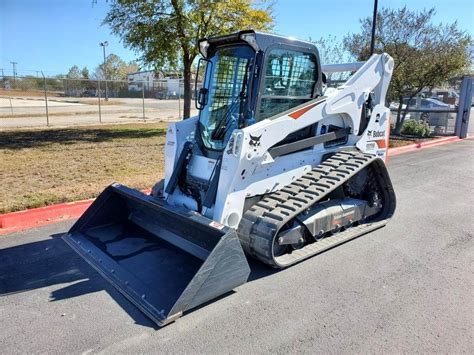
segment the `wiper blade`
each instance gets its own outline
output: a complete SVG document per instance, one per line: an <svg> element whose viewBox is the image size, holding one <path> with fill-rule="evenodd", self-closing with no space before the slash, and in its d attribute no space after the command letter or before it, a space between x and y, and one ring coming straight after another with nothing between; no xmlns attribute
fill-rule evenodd
<svg viewBox="0 0 474 355"><path fill-rule="evenodd" d="M226 111L223 115L217 126L214 130L211 136L211 139L216 140L220 140L223 136L227 130L228 126L230 123L232 119L232 114L231 114L236 105L240 100L240 96L236 96L233 100L228 107Z"/></svg>

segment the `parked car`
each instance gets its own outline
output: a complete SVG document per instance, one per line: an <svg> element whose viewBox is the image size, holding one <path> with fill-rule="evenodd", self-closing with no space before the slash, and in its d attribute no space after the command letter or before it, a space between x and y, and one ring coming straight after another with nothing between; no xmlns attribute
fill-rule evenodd
<svg viewBox="0 0 474 355"><path fill-rule="evenodd" d="M420 108L435 109L445 110L446 109L453 108L454 106L455 105L450 105L443 102L435 98L422 98ZM408 99L403 99L403 104L408 104L410 109L416 107L416 103L417 99L416 98L412 98L408 103Z"/></svg>
<svg viewBox="0 0 474 355"><path fill-rule="evenodd" d="M440 111L441 112L427 112L421 114L420 118L426 122L431 126L439 127L440 126L445 127L447 124L447 120L454 117L454 113L448 113L444 111L455 109L455 105L451 105L434 98L422 98L420 108Z"/></svg>
<svg viewBox="0 0 474 355"><path fill-rule="evenodd" d="M447 104L437 99L433 98L423 98L420 100L420 104L417 108L417 99L413 98L409 100L407 98L402 100L402 109L405 109L408 104L409 111L411 108L416 109L427 109L441 112L424 112L418 115L412 112L407 114L406 119L414 118L416 119L418 117L429 124L431 126L446 126L447 120L450 118L454 118L454 113L448 113L444 111L449 110L455 109L454 105ZM393 103L389 106L391 110L395 111L399 108L399 103Z"/></svg>
<svg viewBox="0 0 474 355"><path fill-rule="evenodd" d="M392 102L389 106L389 108L392 112L392 117L395 117L392 119L395 119L397 111L398 111L399 103L397 102ZM405 120L407 120L411 119L411 115L408 111L405 117ZM406 104L402 104L402 109L403 111L406 107Z"/></svg>

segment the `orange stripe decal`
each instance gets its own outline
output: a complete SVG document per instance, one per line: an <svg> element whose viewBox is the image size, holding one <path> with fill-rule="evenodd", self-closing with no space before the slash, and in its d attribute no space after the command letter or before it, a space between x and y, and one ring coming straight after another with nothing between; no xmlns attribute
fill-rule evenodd
<svg viewBox="0 0 474 355"><path fill-rule="evenodd" d="M381 139L383 140L377 140L376 142L378 146L379 149L386 148L387 146L387 144L386 139Z"/></svg>
<svg viewBox="0 0 474 355"><path fill-rule="evenodd" d="M312 104L305 107L288 115L290 117L294 119L297 119L305 113L307 112L324 101L324 100Z"/></svg>

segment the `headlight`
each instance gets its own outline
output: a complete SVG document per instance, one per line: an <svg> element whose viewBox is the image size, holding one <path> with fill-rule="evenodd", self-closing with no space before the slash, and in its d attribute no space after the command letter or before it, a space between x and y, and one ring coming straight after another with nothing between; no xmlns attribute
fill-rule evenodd
<svg viewBox="0 0 474 355"><path fill-rule="evenodd" d="M209 47L209 42L206 40L202 40L204 41L199 42L199 50L202 55L206 58L207 58L207 51Z"/></svg>
<svg viewBox="0 0 474 355"><path fill-rule="evenodd" d="M256 51L258 51L258 45L256 41L255 34L256 33L244 33L240 35L240 39L246 42Z"/></svg>

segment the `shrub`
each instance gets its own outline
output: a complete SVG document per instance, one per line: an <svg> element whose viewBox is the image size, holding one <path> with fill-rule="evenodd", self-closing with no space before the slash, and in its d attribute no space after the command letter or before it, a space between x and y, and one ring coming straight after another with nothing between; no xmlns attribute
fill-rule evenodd
<svg viewBox="0 0 474 355"><path fill-rule="evenodd" d="M431 132L430 128L428 124L428 123L422 121L418 121L411 119L410 120L406 120L403 124L401 131L402 134L408 135L412 135L420 137L426 137L430 136Z"/></svg>

